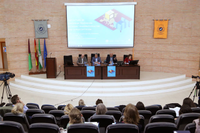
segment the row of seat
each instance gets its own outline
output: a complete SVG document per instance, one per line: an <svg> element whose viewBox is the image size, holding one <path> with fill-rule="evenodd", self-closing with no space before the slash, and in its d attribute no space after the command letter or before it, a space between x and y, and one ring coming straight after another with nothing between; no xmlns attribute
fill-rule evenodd
<svg viewBox="0 0 200 133"><path fill-rule="evenodd" d="M20 114L16 115L12 113L6 113L4 116L4 120L7 121L15 121L21 123L24 127L25 130L28 131L29 126L29 122L30 124L35 123L49 123L56 124L61 127L66 128L67 125L69 121L69 116L64 114L62 110L51 110L50 113L52 114L44 114L44 111L39 109L28 109L25 116L25 114ZM198 119L200 115L200 113L186 113L179 116L175 124L174 118L172 115L168 114L164 114L154 115L150 117L146 116L148 115L141 114L141 112L149 112L146 110L139 110L140 116L140 124L142 127L143 130L148 123L161 122L169 122L177 125L177 129L182 130L184 129L187 124L192 123L194 119ZM89 110L83 110L81 112L83 116L83 121L88 121L93 122L97 121L101 123L107 123L108 125L114 123L116 118L117 115L111 115L112 114L114 114L116 112L120 113L120 111L108 111L110 114L108 115L92 115L96 112L95 111ZM117 122L121 122L123 121L123 117L121 114L117 121ZM114 116L115 119L113 119L113 116Z"/></svg>
<svg viewBox="0 0 200 133"><path fill-rule="evenodd" d="M152 123L148 124L145 128L144 133L172 133L177 130L177 129L176 125L172 123L162 122L155 122L157 123ZM60 130L58 126L53 124L47 123L36 123L30 125L29 132L27 133L60 133ZM123 133L121 132L128 133L138 133L139 131L138 126L137 126L133 124L124 124L120 123L120 124L109 125L106 129L105 133ZM99 129L96 125L90 124L74 124L68 127L67 133L99 133ZM16 122L10 121L1 121L0 124L1 133L25 133L25 132L21 124ZM187 125L188 128L184 129L190 131L190 133L194 133L195 131L196 125L193 123Z"/></svg>

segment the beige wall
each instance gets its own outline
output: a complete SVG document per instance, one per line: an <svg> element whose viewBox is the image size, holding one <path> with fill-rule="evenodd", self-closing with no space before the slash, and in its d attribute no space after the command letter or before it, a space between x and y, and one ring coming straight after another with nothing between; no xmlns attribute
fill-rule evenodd
<svg viewBox="0 0 200 133"><path fill-rule="evenodd" d="M159 71L186 74L189 76L198 74L200 51L200 1L198 0L137 0L135 19L135 42L134 55L135 59L140 59L141 71ZM49 33L49 37L46 41L48 53L52 52L52 56L56 57L58 66L63 64L63 55L73 54L75 60L77 55L80 53L85 53L89 55L92 52L99 52L104 60L107 53L113 52L117 54L118 59L122 59L123 54L132 53L132 48L120 49L67 49L66 26L66 13L64 3L68 2L131 2L135 0L65 0L22 0L18 1L8 0L0 0L0 38L5 38L6 40L8 64L9 71L14 72L18 76L21 74L28 74L28 56L27 49L28 51L27 41L29 37L31 40L31 47L33 66L34 64L34 49L33 45L34 33L34 27L32 19L49 19L48 23L52 25L48 31ZM168 39L153 39L153 19L170 19L168 31ZM41 49L43 52L43 39L42 41ZM35 66L33 70L35 72Z"/></svg>

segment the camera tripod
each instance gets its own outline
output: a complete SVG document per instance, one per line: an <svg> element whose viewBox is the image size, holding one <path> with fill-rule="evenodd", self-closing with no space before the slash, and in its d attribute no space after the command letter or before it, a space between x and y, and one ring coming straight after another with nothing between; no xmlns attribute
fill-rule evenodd
<svg viewBox="0 0 200 133"><path fill-rule="evenodd" d="M200 89L200 85L199 87L200 82L196 81L196 83L194 87L190 93L189 98L191 96L194 90ZM195 92L193 96L193 102L195 99ZM197 90L196 92L196 97L197 95Z"/></svg>
<svg viewBox="0 0 200 133"><path fill-rule="evenodd" d="M3 82L1 85L2 87L2 84L4 84L3 87L2 95L1 99L1 103L2 103L4 94L4 90L5 91L8 101L11 102L11 98L12 96L9 85L8 86L7 80L3 80Z"/></svg>

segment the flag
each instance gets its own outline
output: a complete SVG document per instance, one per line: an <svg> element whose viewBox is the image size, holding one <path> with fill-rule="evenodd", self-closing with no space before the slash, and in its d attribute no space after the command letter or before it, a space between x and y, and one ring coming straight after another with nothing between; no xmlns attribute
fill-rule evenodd
<svg viewBox="0 0 200 133"><path fill-rule="evenodd" d="M28 38L28 58L29 68L29 72L32 68L32 62L31 57L30 44L30 40Z"/></svg>
<svg viewBox="0 0 200 133"><path fill-rule="evenodd" d="M39 64L39 70L41 70L43 66L42 65L42 58L40 46L40 39L38 39L38 50Z"/></svg>
<svg viewBox="0 0 200 133"><path fill-rule="evenodd" d="M44 40L44 51L43 55L44 61L44 68L46 68L46 63L47 51L45 42L45 38Z"/></svg>
<svg viewBox="0 0 200 133"><path fill-rule="evenodd" d="M165 38L166 39L167 38L168 24L168 20L154 20L154 38Z"/></svg>
<svg viewBox="0 0 200 133"><path fill-rule="evenodd" d="M35 54L35 59L36 65L36 69L38 69L38 57L36 44L36 40L34 38L34 42Z"/></svg>

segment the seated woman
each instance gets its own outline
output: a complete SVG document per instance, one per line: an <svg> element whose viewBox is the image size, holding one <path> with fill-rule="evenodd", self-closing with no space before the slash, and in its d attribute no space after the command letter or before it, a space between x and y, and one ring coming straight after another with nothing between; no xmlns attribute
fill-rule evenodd
<svg viewBox="0 0 200 133"><path fill-rule="evenodd" d="M139 110L145 110L145 108L144 104L140 101L136 104L136 108Z"/></svg>
<svg viewBox="0 0 200 133"><path fill-rule="evenodd" d="M96 108L96 115L105 115L107 111L107 110L106 106L102 103L99 103Z"/></svg>
<svg viewBox="0 0 200 133"><path fill-rule="evenodd" d="M80 99L78 104L80 105L78 106L85 106L84 100L82 99Z"/></svg>
<svg viewBox="0 0 200 133"><path fill-rule="evenodd" d="M67 126L67 129L70 125L75 124L83 123L82 116L82 115L79 109L75 108L73 108L69 114L69 122Z"/></svg>
<svg viewBox="0 0 200 133"><path fill-rule="evenodd" d="M74 108L72 104L67 104L64 109L64 111L65 115L69 115L70 111Z"/></svg>
<svg viewBox="0 0 200 133"><path fill-rule="evenodd" d="M21 103L16 103L14 107L12 108L11 112L14 114L19 114L23 113L24 109L22 108L25 106Z"/></svg>
<svg viewBox="0 0 200 133"><path fill-rule="evenodd" d="M126 56L125 60L124 58L124 63L130 63L128 62L132 61L132 55L130 53L127 58Z"/></svg>
<svg viewBox="0 0 200 133"><path fill-rule="evenodd" d="M140 133L142 129L142 125L139 125L139 121L140 119L138 111L136 107L132 104L128 104L125 108L124 113L124 117L123 121L126 125L126 123L129 124L134 124L138 126L139 130Z"/></svg>
<svg viewBox="0 0 200 133"><path fill-rule="evenodd" d="M96 107L99 103L103 103L102 99L97 99L96 102Z"/></svg>

